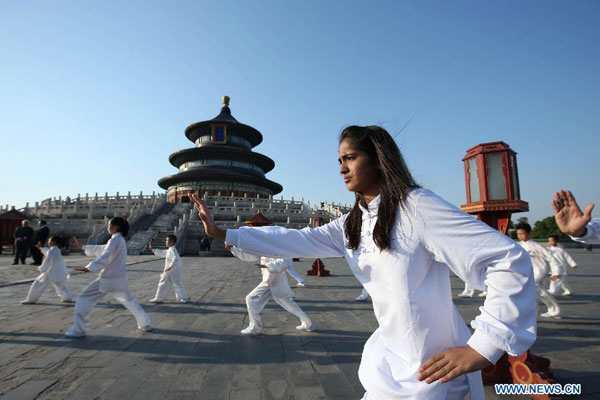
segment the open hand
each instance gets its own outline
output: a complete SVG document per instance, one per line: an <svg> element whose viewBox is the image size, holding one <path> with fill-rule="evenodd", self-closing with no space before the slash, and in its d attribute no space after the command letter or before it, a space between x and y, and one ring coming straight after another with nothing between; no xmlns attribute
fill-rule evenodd
<svg viewBox="0 0 600 400"><path fill-rule="evenodd" d="M475 350L469 346L459 346L450 348L432 357L423 364L419 369L418 381L425 381L429 384L439 380L443 384L461 375L483 369L492 364L489 361Z"/></svg>
<svg viewBox="0 0 600 400"><path fill-rule="evenodd" d="M550 278L551 281L555 281L559 279L560 277L560 275L552 275Z"/></svg>
<svg viewBox="0 0 600 400"><path fill-rule="evenodd" d="M225 241L226 232L218 228L214 222L213 218L207 206L204 201L199 198L196 194L192 194L191 199L197 207L199 211L199 217L203 223L206 234L211 237L218 240Z"/></svg>
<svg viewBox="0 0 600 400"><path fill-rule="evenodd" d="M561 190L555 193L554 198L551 203L554 211L556 222L560 230L564 233L574 237L580 237L586 234L586 225L591 221L591 213L594 207L594 204L588 204L582 212L575 199L571 191Z"/></svg>

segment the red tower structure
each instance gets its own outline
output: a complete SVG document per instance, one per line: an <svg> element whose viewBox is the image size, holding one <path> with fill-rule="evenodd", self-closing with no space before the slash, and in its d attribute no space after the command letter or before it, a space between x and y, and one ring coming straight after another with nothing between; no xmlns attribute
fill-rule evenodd
<svg viewBox="0 0 600 400"><path fill-rule="evenodd" d="M528 203L521 200L516 156L516 152L512 150L508 144L499 141L479 144L469 149L463 160L464 164L467 199L467 204L461 205L461 210L472 215L476 215L478 219L506 235L512 213L529 211ZM484 383L494 383L501 382L525 384L550 384L555 382L549 369L551 361L544 357L536 356L529 351L518 357L510 357L505 353L496 364L483 370L482 375ZM556 398L548 395L536 395L532 398L548 400Z"/></svg>
<svg viewBox="0 0 600 400"><path fill-rule="evenodd" d="M516 154L507 143L499 141L479 144L469 149L463 160L464 164L467 199L467 204L461 205L461 211L477 216L477 218L503 233L506 234L512 213L529 211L528 203L520 199L520 194Z"/></svg>

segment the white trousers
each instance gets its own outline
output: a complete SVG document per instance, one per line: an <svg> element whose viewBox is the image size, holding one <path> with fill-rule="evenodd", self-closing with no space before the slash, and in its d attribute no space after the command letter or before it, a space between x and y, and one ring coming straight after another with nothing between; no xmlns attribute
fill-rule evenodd
<svg viewBox="0 0 600 400"><path fill-rule="evenodd" d="M274 297L271 292L270 287L261 283L246 296L246 301L249 317L249 325L250 329L258 331L262 330L263 327L260 313L271 298L287 311L299 318L303 322L309 326L313 324L309 318L293 300L291 297Z"/></svg>
<svg viewBox="0 0 600 400"><path fill-rule="evenodd" d="M536 285L539 299L545 304L548 309L548 313L558 314L560 313L560 309L558 304L553 296L545 289L546 285L546 278L545 276L540 279L536 280Z"/></svg>
<svg viewBox="0 0 600 400"><path fill-rule="evenodd" d="M471 287L468 283L465 283L465 287L462 293L460 294L463 296L467 296L472 297L475 293L475 289Z"/></svg>
<svg viewBox="0 0 600 400"><path fill-rule="evenodd" d="M169 292L170 287L174 288L175 295L177 300L187 300L188 298L186 294L185 289L181 280L179 279L170 277L168 273L162 273L158 285L157 291L155 296L155 300L161 302L165 300Z"/></svg>
<svg viewBox="0 0 600 400"><path fill-rule="evenodd" d="M554 281L550 281L549 289L548 292L553 295L559 294L559 290L562 288L562 294L571 293L571 289L569 285L567 284L566 279L566 275L561 275L560 278Z"/></svg>
<svg viewBox="0 0 600 400"><path fill-rule="evenodd" d="M129 310L135 318L137 323L138 328L152 325L148 315L136 301L133 297L129 290L105 293L100 291L100 277L89 284L79 295L75 305L74 318L73 333L78 334L86 334L89 328L89 316L92 310L99 300L109 293L119 302Z"/></svg>
<svg viewBox="0 0 600 400"><path fill-rule="evenodd" d="M36 280L34 280L29 290L28 295L25 301L30 302L37 302L46 287L50 282L46 281L42 283ZM53 282L52 285L53 285L57 295L64 301L72 301L72 295L70 291L67 287L65 281L60 281L58 282Z"/></svg>
<svg viewBox="0 0 600 400"><path fill-rule="evenodd" d="M302 284L306 284L306 281L296 272L292 266L291 266L287 269L287 273L294 278L297 282Z"/></svg>

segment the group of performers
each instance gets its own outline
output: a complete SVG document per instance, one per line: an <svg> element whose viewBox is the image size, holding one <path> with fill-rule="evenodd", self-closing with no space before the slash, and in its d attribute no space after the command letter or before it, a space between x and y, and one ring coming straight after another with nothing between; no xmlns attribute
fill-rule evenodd
<svg viewBox="0 0 600 400"><path fill-rule="evenodd" d="M553 235L548 238L548 248L535 241L531 240L531 226L527 223L518 223L516 227L517 236L519 240L519 245L528 252L531 258L539 300L543 302L547 307L547 311L540 314L541 317L548 318L560 319L560 308L554 296L562 289L560 294L564 296L571 296L572 292L566 280L569 267L574 269L578 266L564 248L558 246L558 236ZM461 297L473 297L475 293L474 289L465 282L465 290L457 296ZM479 297L486 297L488 291L484 290L479 295Z"/></svg>
<svg viewBox="0 0 600 400"><path fill-rule="evenodd" d="M284 272L291 258L344 257L365 291L361 297L371 297L375 316L379 326L365 344L358 376L366 392L362 400L393 399L484 399L484 394L480 370L496 362L505 352L514 357L523 354L535 342L537 311L536 292L548 308L548 317L560 315L544 285L548 272L545 261L549 261L552 271L553 290L569 290L560 277L565 275L555 256L528 239L532 228L522 225L517 227L520 243L516 242L458 209L431 191L421 188L413 179L393 138L380 126L350 126L343 130L339 139L339 171L348 190L355 193L356 202L349 213L321 227L297 230L271 226L221 230L216 225L206 204L197 195L192 195L207 234L214 239L223 241L236 257L263 267L263 281L246 298L251 324L241 333L254 335L262 330L260 312L270 297L300 320L299 330L313 330L312 322L294 301ZM75 306L75 323L66 333L72 337L85 335L89 325L89 313L99 299L109 292L133 313L140 329L151 330L150 319L129 292L125 268L126 243L123 238L126 228L114 218L109 226L112 238L104 248L83 246L86 254L101 254L84 270L100 272L100 276L81 293ZM586 243L600 243L600 219L591 220L592 204L582 212L571 193L559 191L552 203L559 228L575 240ZM481 312L471 323L473 334L467 327L452 300L450 284L450 270L474 290L487 291ZM154 302L162 301L167 283L172 282L179 302L188 300L182 287L175 283L178 278L177 253L171 244L167 252L165 268Z"/></svg>

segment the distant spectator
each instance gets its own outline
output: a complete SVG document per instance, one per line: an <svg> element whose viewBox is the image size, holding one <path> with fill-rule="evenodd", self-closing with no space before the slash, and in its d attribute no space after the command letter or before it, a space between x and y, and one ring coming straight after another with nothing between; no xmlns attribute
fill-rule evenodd
<svg viewBox="0 0 600 400"><path fill-rule="evenodd" d="M40 220L39 223L40 228L36 231L31 246L31 251L32 257L34 261L30 265L41 265L42 261L43 255L39 248L45 247L49 234L49 229L46 224L46 220Z"/></svg>
<svg viewBox="0 0 600 400"><path fill-rule="evenodd" d="M30 249L33 237L33 229L27 225L29 225L29 221L23 219L22 226L16 229L14 233L15 256L14 261L12 265L17 265L20 258L22 264L24 264L28 254L29 249Z"/></svg>
<svg viewBox="0 0 600 400"><path fill-rule="evenodd" d="M200 244L200 251L211 251L211 248L212 238L205 234L203 238L201 239Z"/></svg>

